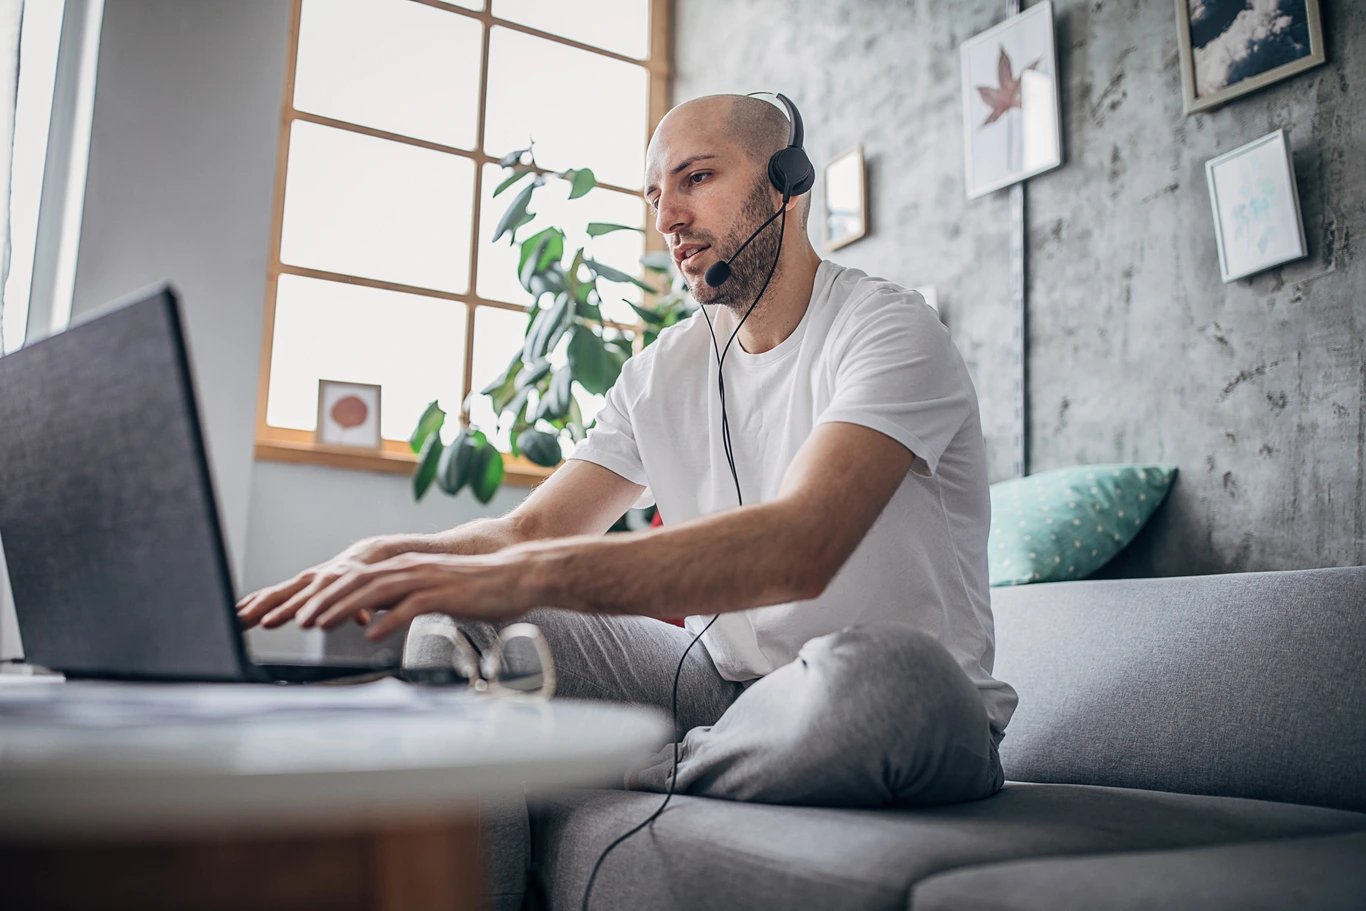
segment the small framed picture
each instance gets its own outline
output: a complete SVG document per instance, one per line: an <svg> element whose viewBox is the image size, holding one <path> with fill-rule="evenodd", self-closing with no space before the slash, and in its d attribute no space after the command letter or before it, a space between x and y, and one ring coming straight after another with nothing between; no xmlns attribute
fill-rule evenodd
<svg viewBox="0 0 1366 911"><path fill-rule="evenodd" d="M1281 129L1208 161L1206 167L1222 280L1226 283L1307 255L1307 248L1296 187L1288 135Z"/></svg>
<svg viewBox="0 0 1366 911"><path fill-rule="evenodd" d="M1230 100L1324 63L1326 59L1318 0L1284 0L1250 3L1239 0L1175 0L1185 114L1216 108Z"/></svg>
<svg viewBox="0 0 1366 911"><path fill-rule="evenodd" d="M1052 2L1043 2L964 42L960 51L963 104L964 149L967 198L972 199L1062 164L1059 92L1055 57Z"/></svg>
<svg viewBox="0 0 1366 911"><path fill-rule="evenodd" d="M328 446L377 450L382 448L380 425L381 389L380 385L321 379L318 385L318 408L315 441L319 444Z"/></svg>
<svg viewBox="0 0 1366 911"><path fill-rule="evenodd" d="M824 220L826 248L832 250L845 246L865 236L867 232L867 196L865 163L861 146L835 157L825 168Z"/></svg>

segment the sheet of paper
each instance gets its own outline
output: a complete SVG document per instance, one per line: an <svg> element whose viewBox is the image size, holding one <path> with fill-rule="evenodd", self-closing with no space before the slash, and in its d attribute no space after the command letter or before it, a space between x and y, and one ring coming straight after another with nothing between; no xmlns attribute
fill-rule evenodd
<svg viewBox="0 0 1366 911"><path fill-rule="evenodd" d="M373 711L400 712L445 711L480 698L463 687L440 688L416 686L391 678L351 686L224 684L165 684L80 681L48 686L0 686L0 724L23 720L105 726L170 722L258 719L264 716L291 716Z"/></svg>

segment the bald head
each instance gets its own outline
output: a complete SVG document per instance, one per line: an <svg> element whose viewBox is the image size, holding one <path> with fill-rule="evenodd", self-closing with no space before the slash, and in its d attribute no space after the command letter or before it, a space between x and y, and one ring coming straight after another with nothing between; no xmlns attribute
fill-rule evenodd
<svg viewBox="0 0 1366 911"><path fill-rule="evenodd" d="M761 98L734 94L718 94L699 97L679 104L668 112L656 129L647 152L647 185L655 182L649 169L653 167L660 148L685 138L703 146L718 147L727 145L739 152L756 168L761 179L767 183L767 162L774 153L786 147L791 125L783 110ZM810 204L809 192L799 201L800 225L806 228Z"/></svg>

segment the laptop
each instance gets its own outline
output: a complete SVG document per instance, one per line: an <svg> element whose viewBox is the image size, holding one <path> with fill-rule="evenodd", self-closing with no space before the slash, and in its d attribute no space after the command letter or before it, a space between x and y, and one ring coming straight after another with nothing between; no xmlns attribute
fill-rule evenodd
<svg viewBox="0 0 1366 911"><path fill-rule="evenodd" d="M177 294L167 284L131 296L91 319L0 358L0 529L26 661L77 678L182 681L302 682L386 673L397 668L391 658L368 665L254 663L237 619L234 595L204 443Z"/></svg>

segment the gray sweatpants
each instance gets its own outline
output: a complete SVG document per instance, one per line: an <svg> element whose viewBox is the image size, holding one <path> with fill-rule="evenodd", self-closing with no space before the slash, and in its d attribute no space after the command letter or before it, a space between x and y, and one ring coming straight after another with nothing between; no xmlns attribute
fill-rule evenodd
<svg viewBox="0 0 1366 911"><path fill-rule="evenodd" d="M689 651L678 682L679 761L675 793L770 803L856 807L932 805L986 798L1001 788L1004 779L993 735L977 689L943 646L932 637L905 624L883 623L847 627L805 643L795 660L754 681L732 682L721 677L702 641ZM558 674L557 696L653 705L669 713L675 672L694 635L681 628L645 617L594 615L542 607L522 618L539 626L550 644ZM527 855L525 806L490 807L482 819L490 860L493 907L517 908L525 881L522 867ZM451 619L430 614L413 622L403 660L406 667L437 664L449 658L449 643L433 633ZM626 775L625 787L666 792L675 752L672 741ZM461 622L460 626L481 650L491 647L497 631L491 624Z"/></svg>

